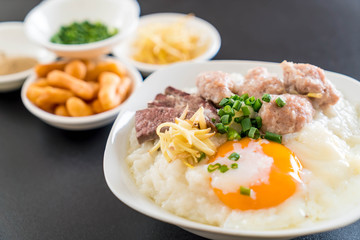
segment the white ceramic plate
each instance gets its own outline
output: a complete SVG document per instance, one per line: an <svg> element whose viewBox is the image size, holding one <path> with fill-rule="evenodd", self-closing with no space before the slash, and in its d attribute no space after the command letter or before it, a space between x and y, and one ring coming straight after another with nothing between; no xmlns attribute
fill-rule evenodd
<svg viewBox="0 0 360 240"><path fill-rule="evenodd" d="M0 25L0 52L4 52L7 57L32 57L36 59L41 63L50 62L56 59L56 55L50 52L45 49L40 47L33 43L26 37L23 24L22 22L2 22ZM29 69L24 71L17 73L5 75L0 75L0 92L5 92L15 90L20 88L26 78L32 73L33 69Z"/></svg>
<svg viewBox="0 0 360 240"><path fill-rule="evenodd" d="M34 115L43 121L50 125L61 129L70 130L87 130L101 127L106 125L112 122L116 118L118 114L121 110L123 105L128 101L128 99L122 104L115 108L101 113L83 117L68 117L58 116L54 114L49 113L41 109L35 105L27 98L26 93L28 88L33 82L37 80L37 76L33 72L26 80L21 90L21 95L22 101L26 108ZM140 74L134 67L130 65L124 64L124 65L128 72L129 76L132 81L132 94L141 86L142 82L142 78ZM107 60L118 61L117 59L108 57Z"/></svg>
<svg viewBox="0 0 360 240"><path fill-rule="evenodd" d="M35 42L54 52L59 56L81 58L93 58L110 52L113 47L132 33L137 27L140 11L137 1L131 0L53 0L42 2L28 13L24 21L27 36ZM91 43L66 45L67 44L55 44L50 41L51 37L59 30L61 26L70 24L75 21L81 22L85 20L95 22L99 21L111 28L116 28L120 31L115 35L107 39Z"/></svg>
<svg viewBox="0 0 360 240"><path fill-rule="evenodd" d="M139 192L132 178L127 164L124 160L128 149L128 137L134 125L134 114L136 110L146 108L149 101L153 100L156 94L163 92L166 87L170 85L182 89L191 87L195 87L195 78L201 72L211 70L220 70L231 73L237 72L242 74L246 73L248 69L259 66L267 67L271 72L281 75L282 71L278 63L273 63L249 61L212 61L201 63L183 63L171 66L160 70L149 76L142 86L129 100L115 122L111 131L108 139L104 156L104 172L107 183L112 192L123 202L132 208L144 214L159 220L173 224L185 229L191 232L210 239L245 239L288 239L296 237L335 229L349 224L354 222L360 218L360 206L350 212L345 213L342 217L326 221L323 221L308 227L273 231L249 231L230 229L225 229L194 222L174 215L164 210ZM360 91L360 83L353 79L341 74L326 71L326 75L344 95L348 99L355 103L360 103L358 95Z"/></svg>
<svg viewBox="0 0 360 240"><path fill-rule="evenodd" d="M208 60L212 58L216 55L220 48L221 44L221 38L219 33L215 27L208 22L202 19L197 17L193 17L187 22L187 26L193 28L206 39L209 41L209 46L207 50L202 54L196 58L190 61L201 61ZM149 64L140 62L133 60L131 56L133 55L134 51L132 44L137 35L135 33L133 36L127 39L122 43L114 48L113 54L123 60L131 63L144 74L147 75L155 71L164 67L168 66L170 64L163 65L153 64ZM156 14L143 15L140 19L138 28L144 27L150 24L169 23L173 23L186 16L186 14L174 13L156 13Z"/></svg>

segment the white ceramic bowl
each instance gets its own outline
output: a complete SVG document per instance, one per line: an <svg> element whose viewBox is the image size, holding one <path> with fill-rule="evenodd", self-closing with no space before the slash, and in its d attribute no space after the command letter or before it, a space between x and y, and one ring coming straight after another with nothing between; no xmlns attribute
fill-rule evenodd
<svg viewBox="0 0 360 240"><path fill-rule="evenodd" d="M24 21L27 35L30 39L48 49L63 57L90 58L109 53L113 46L117 44L131 34L136 28L139 19L140 9L137 1L131 0L53 0L49 1L44 1L29 12ZM62 25L68 25L75 21L83 21L88 20L92 22L100 21L111 28L116 27L119 31L117 34L107 39L96 42L84 44L73 44L69 45L51 43L50 38L59 30Z"/></svg>
<svg viewBox="0 0 360 240"><path fill-rule="evenodd" d="M127 100L122 104L115 108L105 112L89 116L81 117L68 117L58 116L54 114L49 113L41 109L35 105L27 98L26 94L27 90L31 83L37 80L37 77L34 73L27 78L23 86L21 91L21 95L22 101L26 108L34 115L40 119L48 124L61 129L72 130L87 130L96 128L104 126L114 121L118 114L121 110L123 105L127 102ZM124 64L127 70L132 81L132 91L131 95L137 90L142 83L142 78L140 74L133 66ZM117 60L114 58L107 58L115 61Z"/></svg>
<svg viewBox="0 0 360 240"><path fill-rule="evenodd" d="M248 69L259 66L267 67L270 71L280 75L282 73L279 64L262 62L248 61L212 61L201 63L182 63L160 70L149 76L142 86L129 100L123 107L122 111L115 122L108 138L104 155L104 172L107 183L112 192L123 202L132 208L144 214L159 220L173 224L193 233L211 239L228 240L233 239L242 240L269 239L288 239L310 234L336 229L354 222L360 218L360 206L354 209L350 212L346 212L339 218L319 222L308 227L289 229L270 231L259 231L228 229L212 226L191 221L168 212L158 206L148 198L140 193L132 177L125 159L128 147L128 137L134 125L134 114L136 110L146 108L147 102L153 100L156 94L164 91L165 88L170 85L180 89L195 87L195 77L201 72L211 70L222 70L230 73L235 72L245 74ZM360 88L360 83L353 79L341 74L326 71L327 76L344 95L348 99L355 104L360 102L358 95Z"/></svg>
<svg viewBox="0 0 360 240"><path fill-rule="evenodd" d="M26 37L23 24L22 22L2 22L0 25L0 52L4 52L7 57L32 57L38 60L38 62L43 63L54 61L56 57L56 55L50 52L45 49L40 47L33 43ZM27 70L12 74L4 75L0 75L0 92L5 92L15 90L20 88L26 78L33 72L32 68Z"/></svg>
<svg viewBox="0 0 360 240"><path fill-rule="evenodd" d="M195 62L200 61L208 60L212 58L216 55L220 48L221 44L221 38L219 33L215 27L208 22L198 17L194 17L189 19L185 26L194 29L206 39L209 41L209 46L205 52L194 59L190 60ZM113 54L123 60L129 62L134 65L144 74L147 75L153 72L171 64L158 65L160 64L149 64L137 61L131 58L135 50L132 44L136 37L136 34L134 34L129 38L125 40L125 41L114 48ZM138 28L144 27L150 24L169 23L173 23L186 16L186 14L174 13L158 13L141 16Z"/></svg>

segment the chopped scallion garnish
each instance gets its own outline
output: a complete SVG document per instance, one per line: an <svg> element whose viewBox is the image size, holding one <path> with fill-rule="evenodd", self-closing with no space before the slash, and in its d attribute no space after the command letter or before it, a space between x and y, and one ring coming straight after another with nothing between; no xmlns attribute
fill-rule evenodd
<svg viewBox="0 0 360 240"><path fill-rule="evenodd" d="M241 104L240 100L236 100L233 105L233 109L236 109L234 110L239 111L241 106Z"/></svg>
<svg viewBox="0 0 360 240"><path fill-rule="evenodd" d="M230 127L227 133L227 136L229 141L236 140L240 140L241 138L240 134L235 130L231 128Z"/></svg>
<svg viewBox="0 0 360 240"><path fill-rule="evenodd" d="M276 142L281 144L282 142L282 136L271 132L266 132L266 133L264 137L265 139Z"/></svg>
<svg viewBox="0 0 360 240"><path fill-rule="evenodd" d="M247 196L250 196L251 192L251 189L243 186L240 186L240 194Z"/></svg>
<svg viewBox="0 0 360 240"><path fill-rule="evenodd" d="M250 115L250 111L248 106L242 106L241 109L243 113L244 116L249 116Z"/></svg>
<svg viewBox="0 0 360 240"><path fill-rule="evenodd" d="M255 102L255 98L256 97L252 96L250 97L245 100L245 104L249 106L252 106Z"/></svg>
<svg viewBox="0 0 360 240"><path fill-rule="evenodd" d="M254 127L251 127L248 134L248 137L255 139L258 139L260 137L260 133L258 129Z"/></svg>
<svg viewBox="0 0 360 240"><path fill-rule="evenodd" d="M229 102L229 98L224 98L220 101L219 105L223 107L224 106Z"/></svg>
<svg viewBox="0 0 360 240"><path fill-rule="evenodd" d="M233 169L237 169L238 168L238 164L237 163L233 163L232 165L231 163L231 168Z"/></svg>
<svg viewBox="0 0 360 240"><path fill-rule="evenodd" d="M271 101L271 97L270 94L265 94L262 96L262 100L266 102L270 102Z"/></svg>
<svg viewBox="0 0 360 240"><path fill-rule="evenodd" d="M223 115L220 119L221 123L225 125L229 124L231 121L231 116L227 114L225 115Z"/></svg>
<svg viewBox="0 0 360 240"><path fill-rule="evenodd" d="M215 171L215 170L220 168L222 166L218 163L214 164L213 166L213 164L209 164L207 170L209 171L207 172L211 172Z"/></svg>
<svg viewBox="0 0 360 240"><path fill-rule="evenodd" d="M231 153L229 157L228 157L230 160L237 161L240 159L240 155L238 153L234 152L232 154Z"/></svg>
<svg viewBox="0 0 360 240"><path fill-rule="evenodd" d="M227 165L221 165L221 167L219 169L221 173L224 173L228 171L229 169Z"/></svg>
<svg viewBox="0 0 360 240"><path fill-rule="evenodd" d="M252 126L250 118L245 118L241 121L242 131L244 132L249 131Z"/></svg>
<svg viewBox="0 0 360 240"><path fill-rule="evenodd" d="M204 159L205 159L206 155L204 152L201 152L199 158L197 159L198 161L199 162Z"/></svg>
<svg viewBox="0 0 360 240"><path fill-rule="evenodd" d="M275 100L275 101L278 106L280 107L284 107L286 104L285 100L283 98L279 97Z"/></svg>
<svg viewBox="0 0 360 240"><path fill-rule="evenodd" d="M244 93L246 94L241 95L240 99L243 101L244 101L249 97L248 93Z"/></svg>
<svg viewBox="0 0 360 240"><path fill-rule="evenodd" d="M259 130L262 126L262 118L260 116L257 116L256 118L255 116L256 126Z"/></svg>
<svg viewBox="0 0 360 240"><path fill-rule="evenodd" d="M218 132L223 134L227 132L225 127L223 123L218 123L215 125L218 131Z"/></svg>
<svg viewBox="0 0 360 240"><path fill-rule="evenodd" d="M262 103L260 99L257 99L254 103L252 107L253 107L254 111L257 112L259 111L262 105Z"/></svg>

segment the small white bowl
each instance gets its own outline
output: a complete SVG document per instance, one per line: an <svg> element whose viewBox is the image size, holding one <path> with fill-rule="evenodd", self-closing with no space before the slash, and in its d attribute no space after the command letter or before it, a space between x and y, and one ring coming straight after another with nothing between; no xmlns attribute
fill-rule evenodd
<svg viewBox="0 0 360 240"><path fill-rule="evenodd" d="M30 11L27 15L24 21L27 35L30 39L48 49L63 57L88 58L96 57L110 52L113 47L132 33L137 27L140 11L137 1L131 0L53 0L49 1L44 1ZM52 43L50 40L53 35L58 32L61 26L70 24L76 21L84 21L86 20L93 22L99 21L111 28L117 28L119 32L115 35L109 38L97 42L82 44L73 44L69 45Z"/></svg>
<svg viewBox="0 0 360 240"><path fill-rule="evenodd" d="M56 55L50 52L45 49L40 47L28 40L26 36L24 31L24 27L22 22L2 22L0 25L0 52L5 53L6 57L32 57L39 61L37 62L44 63L54 61L56 57ZM30 69L16 73L5 75L0 75L0 92L5 92L15 90L21 87L25 79L32 73L33 69L31 67Z"/></svg>
<svg viewBox="0 0 360 240"><path fill-rule="evenodd" d="M124 103L126 103L128 99L126 101L115 108L101 113L83 117L67 117L55 115L45 111L41 109L35 105L27 98L26 93L30 85L39 78L34 73L26 79L21 90L21 98L24 105L31 113L43 121L50 125L61 129L70 130L87 130L101 127L106 125L112 122L116 118L118 114L121 110ZM142 83L142 77L138 71L131 65L123 64L127 70L132 81L132 91L130 97ZM110 60L117 61L115 58L106 58Z"/></svg>
<svg viewBox="0 0 360 240"><path fill-rule="evenodd" d="M219 50L221 46L221 38L219 33L215 27L208 22L198 17L194 17L190 18L186 24L187 27L194 29L209 41L209 45L206 51L202 54L195 58L189 61L197 62L212 59L216 55ZM132 45L136 37L136 34L134 34L129 38L125 40L125 41L114 48L113 54L123 60L132 64L145 75L149 74L164 67L171 65L169 64L150 64L137 61L132 58L132 56L135 50ZM169 23L173 23L186 16L186 14L174 13L156 13L156 14L143 15L140 19L138 29L149 25L150 24Z"/></svg>
<svg viewBox="0 0 360 240"><path fill-rule="evenodd" d="M282 71L278 63L261 62L251 61L233 61L214 61L199 63L181 63L159 70L147 78L143 85L129 100L123 107L122 111L119 115L114 124L108 138L104 155L104 173L107 184L116 197L133 209L153 218L172 224L176 225L188 231L206 238L221 240L253 240L288 239L311 234L333 230L350 224L360 219L360 206L355 207L350 211L344 211L342 215L337 218L321 221L302 227L269 231L233 229L227 229L195 222L175 215L165 210L156 204L146 196L142 194L136 185L125 158L128 152L129 136L135 122L134 117L136 110L147 108L147 102L152 101L157 93L162 93L167 86L172 86L179 89L187 89L195 87L195 82L194 80L199 73L212 70L220 70L231 73L237 73L246 74L248 69L260 66L268 68L271 73L282 74ZM358 96L360 89L360 83L352 78L344 75L332 72L326 71L326 75L331 81L343 94L346 98L354 104L360 104L360 100Z"/></svg>

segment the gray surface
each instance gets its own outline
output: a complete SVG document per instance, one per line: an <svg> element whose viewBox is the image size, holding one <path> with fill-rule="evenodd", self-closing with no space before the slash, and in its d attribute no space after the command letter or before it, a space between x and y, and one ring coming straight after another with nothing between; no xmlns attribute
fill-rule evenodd
<svg viewBox="0 0 360 240"><path fill-rule="evenodd" d="M45 124L30 114L21 103L19 90L11 93L0 94L0 239L158 239L202 239L177 227L148 218L122 204L108 189L103 176L102 161L106 140L112 125L97 130L80 132L70 132L56 129ZM192 12L214 24L222 36L222 47L216 59L246 59L279 62L285 59L300 62L309 62L329 70L339 72L360 79L360 2L356 0L331 1L327 0L291 0L223 0L144 0L140 2L142 14L158 12ZM40 1L30 0L0 0L0 21L23 20L27 12ZM299 240L342 239L349 240L360 239L360 221L352 225L335 231L299 238Z"/></svg>

